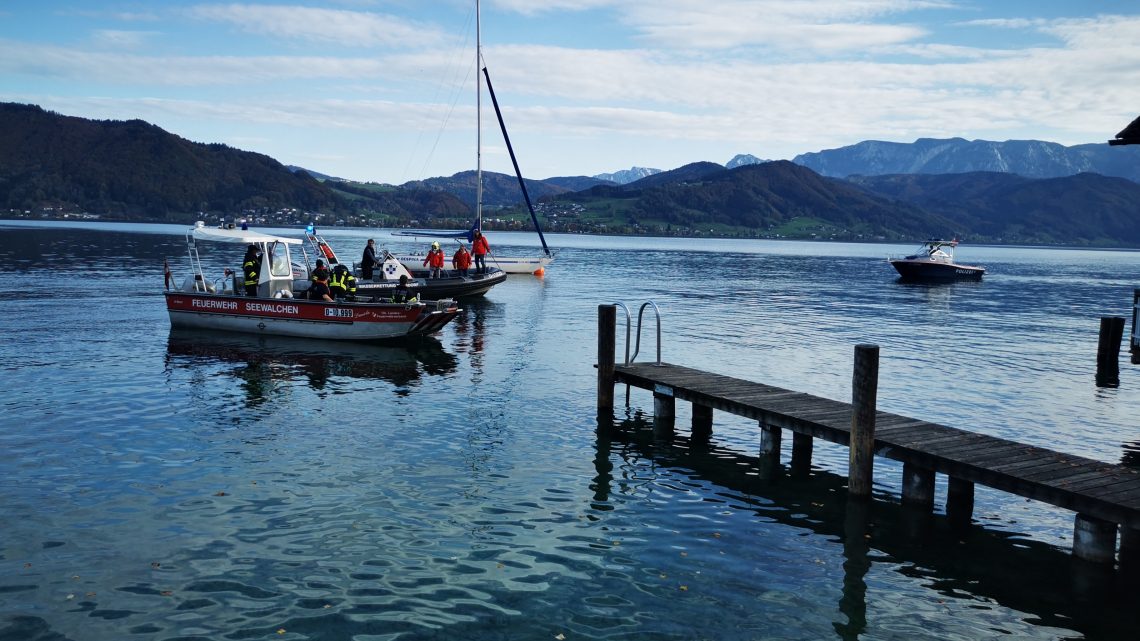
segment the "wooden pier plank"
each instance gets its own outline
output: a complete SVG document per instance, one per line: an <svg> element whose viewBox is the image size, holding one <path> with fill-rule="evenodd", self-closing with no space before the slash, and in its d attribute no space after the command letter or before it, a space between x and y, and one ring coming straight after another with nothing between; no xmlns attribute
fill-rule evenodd
<svg viewBox="0 0 1140 641"><path fill-rule="evenodd" d="M875 451L880 455L964 480L1140 529L1140 474L1128 468L895 414L876 411ZM774 386L670 364L637 363L615 366L614 382L652 391L663 388L671 396L842 445L850 443L851 404Z"/></svg>

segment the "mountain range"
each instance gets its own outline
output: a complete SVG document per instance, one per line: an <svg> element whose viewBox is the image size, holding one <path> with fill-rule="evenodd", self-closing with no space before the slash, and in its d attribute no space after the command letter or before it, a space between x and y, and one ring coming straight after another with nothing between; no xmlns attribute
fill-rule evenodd
<svg viewBox="0 0 1140 641"><path fill-rule="evenodd" d="M968 141L962 138L940 139L923 138L911 143L868 141L845 147L796 156L793 161L824 175L838 177L857 175L920 174L954 174L983 171L1015 174L1029 178L1054 178L1082 173L1094 173L1125 178L1140 183L1140 148L1097 144L1084 144L1067 147L1056 143L1033 140L1014 140L1002 142L979 140Z"/></svg>
<svg viewBox="0 0 1140 641"><path fill-rule="evenodd" d="M922 237L930 233L946 235L955 233L956 223L952 220L923 210L915 205L883 197L850 182L823 176L787 160L746 165L730 169L714 163L696 163L619 186L599 185L585 191L558 197L551 202L578 203L600 202L621 203L626 215L638 225L694 232L711 228L740 228L754 230L754 236L786 236L797 227L814 230L804 235L853 239Z"/></svg>
<svg viewBox="0 0 1140 641"><path fill-rule="evenodd" d="M741 153L725 164L697 162L668 171L640 168L596 176L568 176L526 181L528 193L544 217L544 226L555 231L855 239L919 240L931 236L956 236L976 242L1031 243L1140 247L1140 146L1079 145L1071 147L1040 141L969 141L922 139L910 144L871 141L774 162ZM95 121L52 113L33 105L0 103L0 205L16 216L37 216L49 211L83 211L124 220L184 221L209 216L261 215L268 222L281 221L282 211L309 211L352 225L453 227L470 223L475 195L474 171L396 185L352 182L295 167L287 167L266 156L216 144L193 143L142 121ZM517 228L530 218L520 207L521 195L516 177L484 171L484 202L496 212L485 224Z"/></svg>

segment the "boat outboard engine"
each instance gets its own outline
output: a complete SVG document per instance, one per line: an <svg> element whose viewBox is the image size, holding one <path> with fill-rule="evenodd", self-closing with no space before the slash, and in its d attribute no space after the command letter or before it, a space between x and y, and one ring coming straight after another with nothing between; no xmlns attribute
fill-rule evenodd
<svg viewBox="0 0 1140 641"><path fill-rule="evenodd" d="M214 293L215 291L213 284L208 282L203 279L201 274L194 274L186 277L181 287L181 291L190 292L199 292Z"/></svg>

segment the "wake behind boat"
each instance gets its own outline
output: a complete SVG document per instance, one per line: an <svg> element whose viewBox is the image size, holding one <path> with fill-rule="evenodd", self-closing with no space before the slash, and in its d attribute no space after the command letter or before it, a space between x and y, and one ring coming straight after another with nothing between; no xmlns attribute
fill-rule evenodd
<svg viewBox="0 0 1140 641"><path fill-rule="evenodd" d="M302 240L275 236L240 229L207 228L200 222L186 233L191 272L180 285L171 290L174 279L167 265L165 269L165 299L172 327L178 327L352 341L370 341L427 335L437 332L460 312L454 300L422 301L407 303L367 302L340 300L308 300L305 296L312 274ZM250 247L246 257L251 267L248 274L228 268L222 269L223 276L213 281L207 278L197 244L200 240ZM298 246L304 258L304 266L292 263L291 246Z"/></svg>
<svg viewBox="0 0 1140 641"><path fill-rule="evenodd" d="M985 272L985 267L960 264L955 261L954 250L958 244L957 240L946 241L939 239L932 239L925 242L914 254L899 258L888 258L888 262L896 269L900 276L900 280L919 282L947 282L961 280L980 280Z"/></svg>

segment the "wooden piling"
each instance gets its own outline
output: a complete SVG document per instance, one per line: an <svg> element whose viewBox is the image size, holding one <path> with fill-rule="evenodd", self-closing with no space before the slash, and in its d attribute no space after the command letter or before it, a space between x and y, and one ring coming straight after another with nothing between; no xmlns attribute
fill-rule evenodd
<svg viewBox="0 0 1140 641"><path fill-rule="evenodd" d="M1132 362L1137 364L1137 359L1140 358L1140 327L1137 326L1140 321L1140 288L1134 288L1134 297L1132 309L1132 328L1130 342L1130 351L1133 355Z"/></svg>
<svg viewBox="0 0 1140 641"><path fill-rule="evenodd" d="M912 463L904 463L903 471L902 502L920 509L929 513L933 508L935 491L935 472L930 469L921 467Z"/></svg>
<svg viewBox="0 0 1140 641"><path fill-rule="evenodd" d="M599 415L612 415L614 404L614 376L616 345L616 329L617 307L613 305L598 305L598 359L597 363L598 373L597 410Z"/></svg>
<svg viewBox="0 0 1140 641"><path fill-rule="evenodd" d="M862 499L870 499L873 481L874 437L879 353L879 346L871 344L855 345L855 354L852 384L852 412L850 436L848 494L852 497Z"/></svg>
<svg viewBox="0 0 1140 641"><path fill-rule="evenodd" d="M1115 563L1117 524L1083 514L1078 513L1075 519L1073 545L1073 555L1078 558L1092 563L1109 565Z"/></svg>
<svg viewBox="0 0 1140 641"><path fill-rule="evenodd" d="M806 476L810 474L811 463L813 451L814 439L811 435L805 434L798 432L793 432L793 438L791 460L791 471L793 475L801 477Z"/></svg>
<svg viewBox="0 0 1140 641"><path fill-rule="evenodd" d="M710 406L692 403L692 412L691 436L694 443L706 444L711 440L712 428L713 408Z"/></svg>
<svg viewBox="0 0 1140 641"><path fill-rule="evenodd" d="M1100 322L1100 328L1097 357L1096 385L1102 387L1119 387L1119 354L1125 319L1121 317L1101 317Z"/></svg>
<svg viewBox="0 0 1140 641"><path fill-rule="evenodd" d="M946 511L948 517L957 524L964 524L971 522L974 503L974 483L955 477L950 477L948 484Z"/></svg>
<svg viewBox="0 0 1140 641"><path fill-rule="evenodd" d="M781 428L759 421L761 437L758 461L759 465L758 474L760 478L767 480L775 479L781 472L780 465L782 433Z"/></svg>
<svg viewBox="0 0 1140 641"><path fill-rule="evenodd" d="M1140 579L1140 530L1122 526L1119 528L1120 540L1119 563L1121 572L1133 583Z"/></svg>
<svg viewBox="0 0 1140 641"><path fill-rule="evenodd" d="M676 400L672 393L672 389L667 386L661 385L655 387L653 396L654 402L654 431L660 437L671 438L674 434L676 411Z"/></svg>
<svg viewBox="0 0 1140 641"><path fill-rule="evenodd" d="M767 457L779 459L781 451L782 432L780 428L768 425L762 421L758 423L761 431L761 436L760 453L761 457Z"/></svg>

